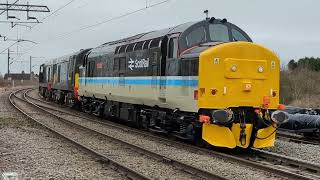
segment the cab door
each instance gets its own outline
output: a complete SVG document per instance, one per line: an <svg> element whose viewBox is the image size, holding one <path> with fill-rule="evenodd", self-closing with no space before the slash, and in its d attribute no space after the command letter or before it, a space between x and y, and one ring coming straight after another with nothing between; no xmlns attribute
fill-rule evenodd
<svg viewBox="0 0 320 180"><path fill-rule="evenodd" d="M39 83L44 83L45 82L44 75L44 64L42 64L41 66L40 64L39 78Z"/></svg>
<svg viewBox="0 0 320 180"><path fill-rule="evenodd" d="M171 64L172 62L177 60L178 48L178 34L170 36L165 36L162 41L161 46L161 51L162 57L160 63L160 75L159 82L160 80L159 89L159 100L164 103L166 103L167 89L168 76L174 76L178 75L179 70L178 69L178 65L176 65L172 66Z"/></svg>
<svg viewBox="0 0 320 180"><path fill-rule="evenodd" d="M167 55L168 41L168 37L166 36L162 39L161 46L161 57L159 66L160 71L159 82L159 101L163 103L166 103L166 67Z"/></svg>

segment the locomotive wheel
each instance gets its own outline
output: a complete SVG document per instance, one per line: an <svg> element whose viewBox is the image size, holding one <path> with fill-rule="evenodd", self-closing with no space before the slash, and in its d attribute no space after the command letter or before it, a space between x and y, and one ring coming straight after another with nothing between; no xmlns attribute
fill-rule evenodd
<svg viewBox="0 0 320 180"><path fill-rule="evenodd" d="M201 147L206 147L207 145L207 144L202 138L202 124L198 123L194 123L190 124L192 125L192 131L189 132L192 132L193 138L194 136L193 142L196 146ZM187 130L188 132L188 129Z"/></svg>
<svg viewBox="0 0 320 180"><path fill-rule="evenodd" d="M141 121L140 126L142 129L148 129L150 123L149 120L146 116L141 116L141 120L140 123Z"/></svg>
<svg viewBox="0 0 320 180"><path fill-rule="evenodd" d="M189 139L193 142L195 141L196 137L196 132L195 128L193 124L189 124L186 129L186 137Z"/></svg>

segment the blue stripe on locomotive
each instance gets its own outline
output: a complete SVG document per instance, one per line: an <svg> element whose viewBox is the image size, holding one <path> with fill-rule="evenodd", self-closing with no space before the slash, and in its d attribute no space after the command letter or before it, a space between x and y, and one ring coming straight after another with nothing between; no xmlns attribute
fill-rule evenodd
<svg viewBox="0 0 320 180"><path fill-rule="evenodd" d="M161 78L154 79L147 77L143 77L143 79L139 78L134 78L126 79L128 78L110 77L99 77L97 78L80 78L79 83L96 84L105 84L120 85L118 84L125 85L157 85L176 86L185 86L194 87L198 86L198 80L196 79L177 79L176 77L172 79L167 77L167 79L159 79ZM186 76L182 77L185 78L185 77Z"/></svg>

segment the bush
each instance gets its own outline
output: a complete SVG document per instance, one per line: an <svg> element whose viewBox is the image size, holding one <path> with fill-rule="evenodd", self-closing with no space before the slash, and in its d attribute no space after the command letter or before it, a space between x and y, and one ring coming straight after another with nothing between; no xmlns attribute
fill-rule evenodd
<svg viewBox="0 0 320 180"><path fill-rule="evenodd" d="M314 71L308 68L304 67L299 67L292 70L281 71L280 92L280 99L281 103L286 104L293 104L306 107L311 106L319 106L317 102L313 98L319 97L320 91L320 72Z"/></svg>
<svg viewBox="0 0 320 180"><path fill-rule="evenodd" d="M309 57L306 57L302 58L296 61L294 60L290 60L289 64L288 62L288 67L290 70L294 70L298 68L307 68L314 71L320 71L320 58Z"/></svg>
<svg viewBox="0 0 320 180"><path fill-rule="evenodd" d="M0 73L0 87L6 86L5 85L5 81L2 75Z"/></svg>

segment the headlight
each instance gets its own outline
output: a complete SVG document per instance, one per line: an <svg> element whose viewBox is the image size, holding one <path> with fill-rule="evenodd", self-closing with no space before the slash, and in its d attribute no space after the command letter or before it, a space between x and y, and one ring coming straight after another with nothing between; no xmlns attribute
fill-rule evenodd
<svg viewBox="0 0 320 180"><path fill-rule="evenodd" d="M237 70L237 66L236 65L232 65L231 70L232 72L236 72Z"/></svg>
<svg viewBox="0 0 320 180"><path fill-rule="evenodd" d="M259 74L260 73L263 73L264 71L264 69L261 65L258 69Z"/></svg>
<svg viewBox="0 0 320 180"><path fill-rule="evenodd" d="M278 124L282 124L288 122L289 118L288 114L286 112L277 110L278 111L273 112L271 116L272 121L273 121Z"/></svg>
<svg viewBox="0 0 320 180"><path fill-rule="evenodd" d="M231 122L233 118L233 112L230 110L214 110L213 112L212 110L211 116L212 114L213 124L221 125L225 125Z"/></svg>

